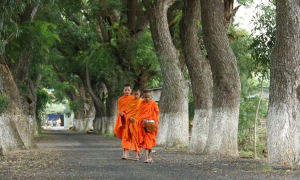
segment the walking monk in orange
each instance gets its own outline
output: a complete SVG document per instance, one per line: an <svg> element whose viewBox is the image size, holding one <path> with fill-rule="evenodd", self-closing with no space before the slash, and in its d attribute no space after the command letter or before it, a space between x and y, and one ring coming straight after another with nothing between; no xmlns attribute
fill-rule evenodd
<svg viewBox="0 0 300 180"><path fill-rule="evenodd" d="M128 104L128 102L134 98L131 94L131 92L132 90L130 85L129 84L125 84L123 89L124 95L119 98L117 104L117 110L118 112L115 124L114 130L114 134L122 140L122 142L123 154L122 159L126 159L129 158L129 147L127 150L128 145L129 141L128 143L123 137L124 137L124 130L126 126L126 111ZM129 146L130 148L130 143Z"/></svg>
<svg viewBox="0 0 300 180"><path fill-rule="evenodd" d="M152 100L151 101L151 96L150 91L146 90L143 93L143 100L140 105L137 117L139 124L138 140L140 145L145 149L146 158L144 162L147 163L153 162L153 161L150 155L152 147L156 145L156 136L158 131L159 117L159 109L156 102Z"/></svg>
<svg viewBox="0 0 300 180"><path fill-rule="evenodd" d="M141 158L140 154L139 153L141 149L138 144L138 124L137 119L133 116L136 116L138 112L140 104L140 103L144 100L140 98L140 95L141 93L139 89L134 89L133 92L134 99L130 100L127 107L126 112L126 120L127 118L126 124L127 122L124 135L124 139L131 143L127 143L129 146L125 147L125 149L129 149L130 148L130 144L133 151L135 151L135 156L134 160L137 161Z"/></svg>

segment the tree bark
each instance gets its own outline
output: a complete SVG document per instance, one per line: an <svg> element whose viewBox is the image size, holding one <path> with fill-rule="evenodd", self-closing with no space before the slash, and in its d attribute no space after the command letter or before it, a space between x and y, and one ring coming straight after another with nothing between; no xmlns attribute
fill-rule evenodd
<svg viewBox="0 0 300 180"><path fill-rule="evenodd" d="M236 59L227 37L227 30L224 24L224 5L222 1L211 1L201 0L201 13L203 32L203 39L208 55L208 57L211 67L213 79L213 108L212 115L209 127L209 134L206 147L205 148L205 153L210 154L218 154L222 156L238 156L237 139L240 96L240 81L238 72Z"/></svg>
<svg viewBox="0 0 300 180"><path fill-rule="evenodd" d="M83 108L84 114L84 129L83 131L85 132L90 130L93 129L93 122L95 118L96 114L96 110L94 102L91 100L86 100L84 103L84 110Z"/></svg>
<svg viewBox="0 0 300 180"><path fill-rule="evenodd" d="M103 124L103 134L113 134L113 130L115 123L115 122L117 115L117 102L118 98L115 94L115 87L114 83L105 83L108 91L108 96L106 100L106 117Z"/></svg>
<svg viewBox="0 0 300 180"><path fill-rule="evenodd" d="M192 133L189 146L188 148L190 152L203 152L204 148L205 148L208 135L209 127L209 123L211 115L212 109L212 88L211 71L209 63L202 53L200 47L198 34L199 28L198 21L200 21L201 14L200 7L200 0L185 0L184 5L181 22L180 23L180 35L184 57L189 73L191 81L191 85L195 104L195 113L193 121L193 126Z"/></svg>
<svg viewBox="0 0 300 180"><path fill-rule="evenodd" d="M13 69L13 76L16 83L17 84L23 86L21 87L23 88L19 89L20 95L22 108L24 113L27 117L29 121L29 129L32 136L37 136L38 134L37 122L36 111L36 103L37 99L36 94L36 88L39 86L34 86L34 85L28 74L32 59L33 55L31 51L27 50L26 51L26 46L24 44L29 42L22 42L21 46L21 50L19 53L19 57L17 63L10 69ZM40 5L36 5L28 4L22 15L20 17L20 24L23 24L34 19L37 14L38 9Z"/></svg>
<svg viewBox="0 0 300 180"><path fill-rule="evenodd" d="M155 46L163 77L163 81L164 81L162 93L159 104L160 112L160 123L157 140L157 144L162 144L168 147L172 147L187 146L189 142L188 121L188 85L179 66L179 54L173 44L172 41L169 29L167 17L167 10L173 1L169 0L163 0L157 1L143 0L144 5L148 16L153 41Z"/></svg>
<svg viewBox="0 0 300 180"><path fill-rule="evenodd" d="M86 110L90 109L86 106L87 102L85 87L83 82L80 78L75 84L76 87L78 91L78 95L76 94L77 102L79 106L79 108L75 114L76 120L76 130L80 132L85 132L87 127L87 121L86 117L87 113ZM74 120L75 122L75 119Z"/></svg>
<svg viewBox="0 0 300 180"><path fill-rule="evenodd" d="M93 127L96 133L99 134L100 134L100 129L102 124L101 124L103 117L104 119L106 115L106 111L105 106L101 100L99 98L94 91L94 90L91 84L90 76L88 67L86 65L85 72L85 85L87 90L93 101L97 112L95 113L95 117L94 121L95 125L93 125Z"/></svg>
<svg viewBox="0 0 300 180"><path fill-rule="evenodd" d="M259 110L262 98L263 92L263 86L264 78L262 78L260 84L260 89L259 100L256 107L254 122L254 130L253 134L254 138L253 151L253 159L257 159L257 150L256 146L257 142L257 123L259 112Z"/></svg>
<svg viewBox="0 0 300 180"><path fill-rule="evenodd" d="M106 114L104 116L103 113L97 110L96 109L96 114L94 122L94 133L99 134L103 134L104 130L104 124L106 121ZM98 97L100 101L104 102L105 98L105 97L107 94L107 88L104 83L97 83L97 84L93 86L93 88ZM106 113L106 109L105 110L104 112ZM108 107L104 107L106 108Z"/></svg>
<svg viewBox="0 0 300 180"><path fill-rule="evenodd" d="M300 150L299 145L299 130L298 128L300 123L299 114L299 108L297 92L299 88L300 80L299 76L300 72L299 66L300 64L300 25L299 21L300 13L300 3L296 0L278 0L276 6L276 39L275 46L272 52L270 63L270 93L268 117L267 127L268 129L268 161L273 164L292 166L296 165L299 166L299 154Z"/></svg>
<svg viewBox="0 0 300 180"><path fill-rule="evenodd" d="M0 55L0 93L1 97L7 97L7 107L3 109L0 115L0 145L3 149L3 152L5 152L13 150L17 150L28 149L36 147L34 142L33 137L30 133L28 124L28 120L24 114L21 105L19 92L12 75L9 68L5 63L3 55Z"/></svg>

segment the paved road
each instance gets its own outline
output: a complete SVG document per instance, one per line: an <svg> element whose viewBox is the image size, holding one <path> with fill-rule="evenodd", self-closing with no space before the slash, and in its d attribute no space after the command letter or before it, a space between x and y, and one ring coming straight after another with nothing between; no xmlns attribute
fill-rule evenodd
<svg viewBox="0 0 300 180"><path fill-rule="evenodd" d="M218 159L206 158L205 156L186 153L184 149L174 150L166 150L161 147L155 147L156 152L152 156L155 163L143 163L144 157L141 161L121 160L121 143L119 139L115 137L103 137L98 135L77 133L69 130L45 130L46 136L37 139L37 144L39 149L27 152L28 155L35 156L30 158L25 156L21 161L25 161L19 167L18 172L14 171L16 167L10 169L5 172L3 166L0 170L0 179L75 179L134 179L143 179L147 180L156 179L249 179L300 179L300 173L296 171L278 170L273 170L262 161L257 161L245 159Z"/></svg>

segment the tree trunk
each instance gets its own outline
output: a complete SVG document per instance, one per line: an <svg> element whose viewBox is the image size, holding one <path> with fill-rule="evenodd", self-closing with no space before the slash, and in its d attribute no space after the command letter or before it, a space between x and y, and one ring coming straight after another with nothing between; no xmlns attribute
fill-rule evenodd
<svg viewBox="0 0 300 180"><path fill-rule="evenodd" d="M93 101L88 101L88 99L85 103L84 101L84 127L85 125L84 132L91 130L92 128L93 130L93 122L95 118L96 114L96 109Z"/></svg>
<svg viewBox="0 0 300 180"><path fill-rule="evenodd" d="M300 25L299 21L300 13L300 6L299 1L293 0L278 0L276 6L276 39L275 46L272 52L270 64L270 96L267 127L268 127L268 161L271 163L281 165L299 165L299 129L295 128L300 126L299 111L297 111L298 104L297 89L298 91L300 81L299 76L300 72L299 68L300 62L300 35Z"/></svg>
<svg viewBox="0 0 300 180"><path fill-rule="evenodd" d="M86 101L87 101L85 87L81 79L79 79L75 86L76 86L77 89L79 93L78 94L79 97L78 98L79 108L77 112L77 123L76 130L80 132L85 132L86 130L86 123L87 123L85 118L86 116L86 109L89 109L85 107Z"/></svg>
<svg viewBox="0 0 300 180"><path fill-rule="evenodd" d="M93 127L95 133L100 134L102 133L101 128L103 124L103 119L105 118L106 114L105 110L105 106L101 100L99 96L98 97L94 90L91 84L90 76L88 67L86 65L85 72L85 84L86 88L94 103L95 108L96 108L95 116L94 120ZM96 88L97 88L97 86L93 87Z"/></svg>
<svg viewBox="0 0 300 180"><path fill-rule="evenodd" d="M99 110L98 112L96 108L96 113L95 118L93 124L93 132L97 134L102 134L102 126L103 122L101 121L106 117L102 117L102 116L103 115L99 114Z"/></svg>
<svg viewBox="0 0 300 180"><path fill-rule="evenodd" d="M191 81L192 90L195 103L195 113L193 121L193 127L189 147L189 152L202 152L205 148L208 135L209 127L209 123L211 115L212 107L212 88L211 71L209 63L202 53L200 47L198 34L199 28L198 21L201 19L200 2L199 0L185 0L184 5L182 17L180 24L180 36L182 44L182 48L185 59L186 64L188 69Z"/></svg>
<svg viewBox="0 0 300 180"><path fill-rule="evenodd" d="M211 1L201 0L201 12L203 32L203 39L208 55L208 57L211 67L213 79L213 106L212 115L209 127L209 134L206 147L205 148L205 153L210 154L218 154L222 156L238 156L237 139L240 96L240 81L237 66L236 59L232 50L227 36L227 32L224 23L224 4L220 1Z"/></svg>
<svg viewBox="0 0 300 180"><path fill-rule="evenodd" d="M294 142L295 146L295 163L291 164L294 166L298 168L300 167L300 120L299 122L300 116L300 112L299 114L300 110L300 86L298 86L297 89L297 106L296 110L297 114L296 112L295 133L295 138L294 136L295 144Z"/></svg>
<svg viewBox="0 0 300 180"><path fill-rule="evenodd" d="M108 96L106 99L106 116L104 120L103 121L103 129L102 133L105 134L114 134L113 131L117 115L117 102L118 98L115 94L115 85L112 83L110 83L106 82L106 86L108 91Z"/></svg>
<svg viewBox="0 0 300 180"><path fill-rule="evenodd" d="M152 37L156 50L162 73L164 83L161 98L159 103L160 113L160 125L157 140L157 144L163 144L167 147L172 147L187 146L189 142L188 119L188 86L179 66L179 54L172 42L167 19L167 10L171 3L171 0L162 0L153 2L149 0L143 0L149 20Z"/></svg>
<svg viewBox="0 0 300 180"><path fill-rule="evenodd" d="M19 55L18 61L15 67L13 67L14 71L13 76L15 81L18 86L20 86L19 90L21 101L22 108L24 113L27 117L29 121L29 126L30 132L32 136L37 136L38 134L36 115L36 103L37 99L36 94L36 88L31 80L28 75L29 70L32 59L32 53L25 50L22 50Z"/></svg>
<svg viewBox="0 0 300 180"><path fill-rule="evenodd" d="M34 142L33 137L30 133L28 124L28 120L24 114L22 110L19 93L18 89L15 83L12 75L8 67L4 62L4 58L3 55L0 55L0 91L1 99L5 100L6 107L1 107L0 124L0 145L3 149L3 152L14 150L28 149L36 147Z"/></svg>
<svg viewBox="0 0 300 180"><path fill-rule="evenodd" d="M259 113L259 110L262 98L263 88L264 77L263 79L262 77L260 85L260 89L259 100L257 104L255 113L254 126L254 130L253 134L254 138L253 151L253 158L256 159L257 159L257 150L256 146L257 142L257 121Z"/></svg>

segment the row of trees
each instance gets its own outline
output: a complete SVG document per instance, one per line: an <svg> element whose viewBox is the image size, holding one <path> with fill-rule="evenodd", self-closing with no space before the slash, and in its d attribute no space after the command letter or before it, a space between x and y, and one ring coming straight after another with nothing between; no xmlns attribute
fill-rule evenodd
<svg viewBox="0 0 300 180"><path fill-rule="evenodd" d="M37 133L39 125L38 112L44 107L40 100L44 98L43 88L53 87L56 91L55 98L62 99L66 96L70 101L69 106L75 113L74 125L80 132L92 128L99 134L112 133L116 111L116 101L123 83L129 82L142 89L154 86L163 85L163 91L160 101L161 121L158 143L170 147L188 146L189 151L226 156L238 156L237 141L241 91L240 73L241 69L231 45L237 34L230 38L228 31L232 25L232 19L238 7L233 9L233 0L218 1L192 0L175 1L170 0L86 1L77 0L73 1L28 1L17 0L13 1L5 1L1 7L2 24L0 24L0 78L0 108L1 112L0 121L0 144L3 150L31 148L35 146L33 138ZM299 30L296 17L299 9L298 1L282 0L277 2L277 33L277 41L271 62L271 74L270 105L268 125L269 158L270 162L279 163L288 162L294 165L299 161L299 147L297 125L297 90L298 85L297 72L297 47ZM189 76L194 102L193 132L189 142L188 111L189 87L186 76ZM258 57L256 63L263 67Z"/></svg>

